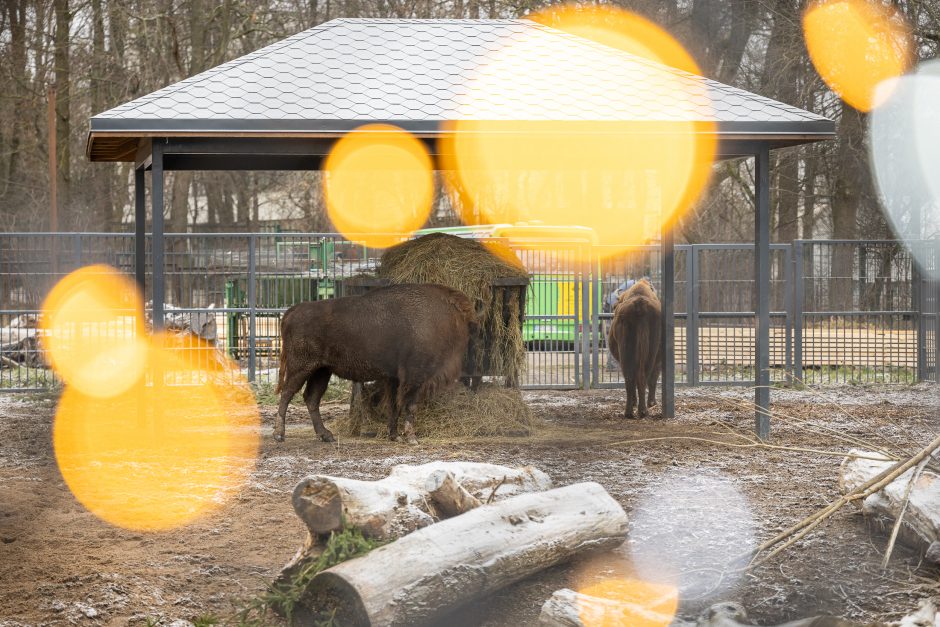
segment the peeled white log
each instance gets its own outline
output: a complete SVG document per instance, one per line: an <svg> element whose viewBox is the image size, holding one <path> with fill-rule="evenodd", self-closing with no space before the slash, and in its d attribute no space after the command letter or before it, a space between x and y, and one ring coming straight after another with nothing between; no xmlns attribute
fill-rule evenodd
<svg viewBox="0 0 940 627"><path fill-rule="evenodd" d="M654 625L690 625L686 623L673 623L671 616L653 611L641 605L629 602L603 598L584 594L567 588L556 591L543 605L539 617L539 624L545 627L588 627L596 625L631 625L635 624Z"/></svg>
<svg viewBox="0 0 940 627"><path fill-rule="evenodd" d="M591 596L568 589L557 590L543 605L539 618L539 624L543 627L589 627L597 625L668 625L672 627L752 627L744 608L736 603L725 602L714 604L702 613L695 622L686 621L653 611L643 606L628 602ZM785 623L776 627L814 627L821 624L830 627L853 627L855 623L830 617L815 616Z"/></svg>
<svg viewBox="0 0 940 627"><path fill-rule="evenodd" d="M898 537L906 543L926 552L928 556L937 555L940 547L940 477L934 472L924 469L911 489L907 506L903 517L902 532ZM898 477L884 488L861 501L860 507L865 514L877 519L882 517L894 521L903 507L904 499L908 486L915 474L917 468L912 468ZM869 459L878 455L869 451L852 450L840 467L840 489L845 493L864 483L894 464L894 461ZM853 455L860 455L866 458L860 458Z"/></svg>
<svg viewBox="0 0 940 627"><path fill-rule="evenodd" d="M303 603L321 612L336 611L336 620L343 625L417 625L430 623L459 607L560 562L593 551L615 548L626 539L627 517L620 505L598 483L588 482L542 492L524 494L486 505L414 532L358 558L340 564L318 574L307 589Z"/></svg>
<svg viewBox="0 0 940 627"><path fill-rule="evenodd" d="M302 480L294 490L292 500L295 511L314 536L340 530L345 525L360 529L365 536L382 539L394 539L430 524L435 520L466 511L476 501L485 502L492 496L494 500L520 493L551 488L551 479L543 472L530 466L513 468L498 465L467 462L438 462L416 465L396 465L388 477L377 481L364 481L321 475L310 476Z"/></svg>
<svg viewBox="0 0 940 627"><path fill-rule="evenodd" d="M940 627L940 614L933 602L929 599L921 599L918 610L903 617L898 621L889 624L897 627Z"/></svg>

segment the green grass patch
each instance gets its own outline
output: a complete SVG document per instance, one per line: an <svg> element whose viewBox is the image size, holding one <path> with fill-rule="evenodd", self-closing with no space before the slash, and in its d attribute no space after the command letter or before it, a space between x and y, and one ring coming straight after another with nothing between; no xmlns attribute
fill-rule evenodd
<svg viewBox="0 0 940 627"><path fill-rule="evenodd" d="M367 538L357 529L346 527L341 531L331 533L321 554L300 565L288 580L270 584L266 590L246 603L235 617L234 624L240 627L259 627L270 624L271 613L280 614L290 623L295 612L303 599L309 584L318 573L342 562L361 556L382 545L384 542ZM318 627L338 627L339 624L332 613L321 612L315 615L312 624Z"/></svg>

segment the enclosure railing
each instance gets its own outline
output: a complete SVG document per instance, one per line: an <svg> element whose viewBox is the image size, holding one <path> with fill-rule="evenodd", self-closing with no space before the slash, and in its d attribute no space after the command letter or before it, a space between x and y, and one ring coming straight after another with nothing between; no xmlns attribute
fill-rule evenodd
<svg viewBox="0 0 940 627"><path fill-rule="evenodd" d="M780 383L904 383L937 378L939 324L937 284L924 281L924 272L935 267L936 241L910 244L924 248L927 268L919 268L903 245L889 240L803 240L771 246L771 380ZM341 296L345 279L375 270L382 252L344 239L336 233L167 234L165 259L167 316L177 323L187 323L226 351L240 366L250 380L269 385L276 380L279 350L279 317L293 303ZM597 248L589 261L569 245L528 245L515 250L531 273L525 334L529 347L522 385L531 388L617 387L623 384L620 371L607 350L606 334L613 316L611 309L617 290L629 280L647 276L659 287L661 260L659 246L644 246L620 253ZM675 354L678 385L749 385L754 381L755 304L752 244L704 244L676 246ZM96 233L0 233L0 390L36 390L57 384L45 362L35 327L43 299L58 279L75 269L100 262L133 274L134 246L132 234Z"/></svg>

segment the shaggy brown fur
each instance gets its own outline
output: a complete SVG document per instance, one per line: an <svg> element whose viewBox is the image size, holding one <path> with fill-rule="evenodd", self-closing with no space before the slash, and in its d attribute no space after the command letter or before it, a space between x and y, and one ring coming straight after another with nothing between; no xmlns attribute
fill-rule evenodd
<svg viewBox="0 0 940 627"><path fill-rule="evenodd" d="M639 417L647 416L647 407L656 405L655 392L661 366L660 344L661 334L661 304L651 284L645 279L641 279L621 295L615 307L613 322L608 335L608 343L611 353L621 366L627 394L625 418L633 418L634 405L638 404Z"/></svg>
<svg viewBox="0 0 940 627"><path fill-rule="evenodd" d="M274 434L276 441L284 438L286 409L292 397L306 384L304 396L316 433L325 441L335 441L333 435L322 423L319 406L332 374L355 382L380 381L386 386L386 398L390 399L389 433L392 440L398 437L397 421L402 411L406 412L404 433L409 442L415 441L413 419L417 402L454 382L460 375L469 343L478 331L477 317L471 301L462 293L444 286L431 284L401 284L373 290L362 295L298 304L286 311L281 323L282 350L277 388L280 396Z"/></svg>

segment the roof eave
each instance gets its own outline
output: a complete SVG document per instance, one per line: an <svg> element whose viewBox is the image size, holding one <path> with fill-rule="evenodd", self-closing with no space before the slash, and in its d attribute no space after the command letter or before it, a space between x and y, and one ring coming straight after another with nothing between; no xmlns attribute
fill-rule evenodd
<svg viewBox="0 0 940 627"><path fill-rule="evenodd" d="M324 120L278 119L246 120L138 119L92 118L86 145L86 154L91 161L133 161L136 153L136 139L152 137L208 137L214 138L235 137L337 138L365 124L382 123L393 125L423 138L438 138L454 133L454 123L446 120ZM835 136L835 123L827 119L798 121L718 122L714 136L722 142L768 142L772 148L784 147L830 139ZM102 142L110 142L112 146L96 152ZM513 121L506 121L502 123L511 126Z"/></svg>

